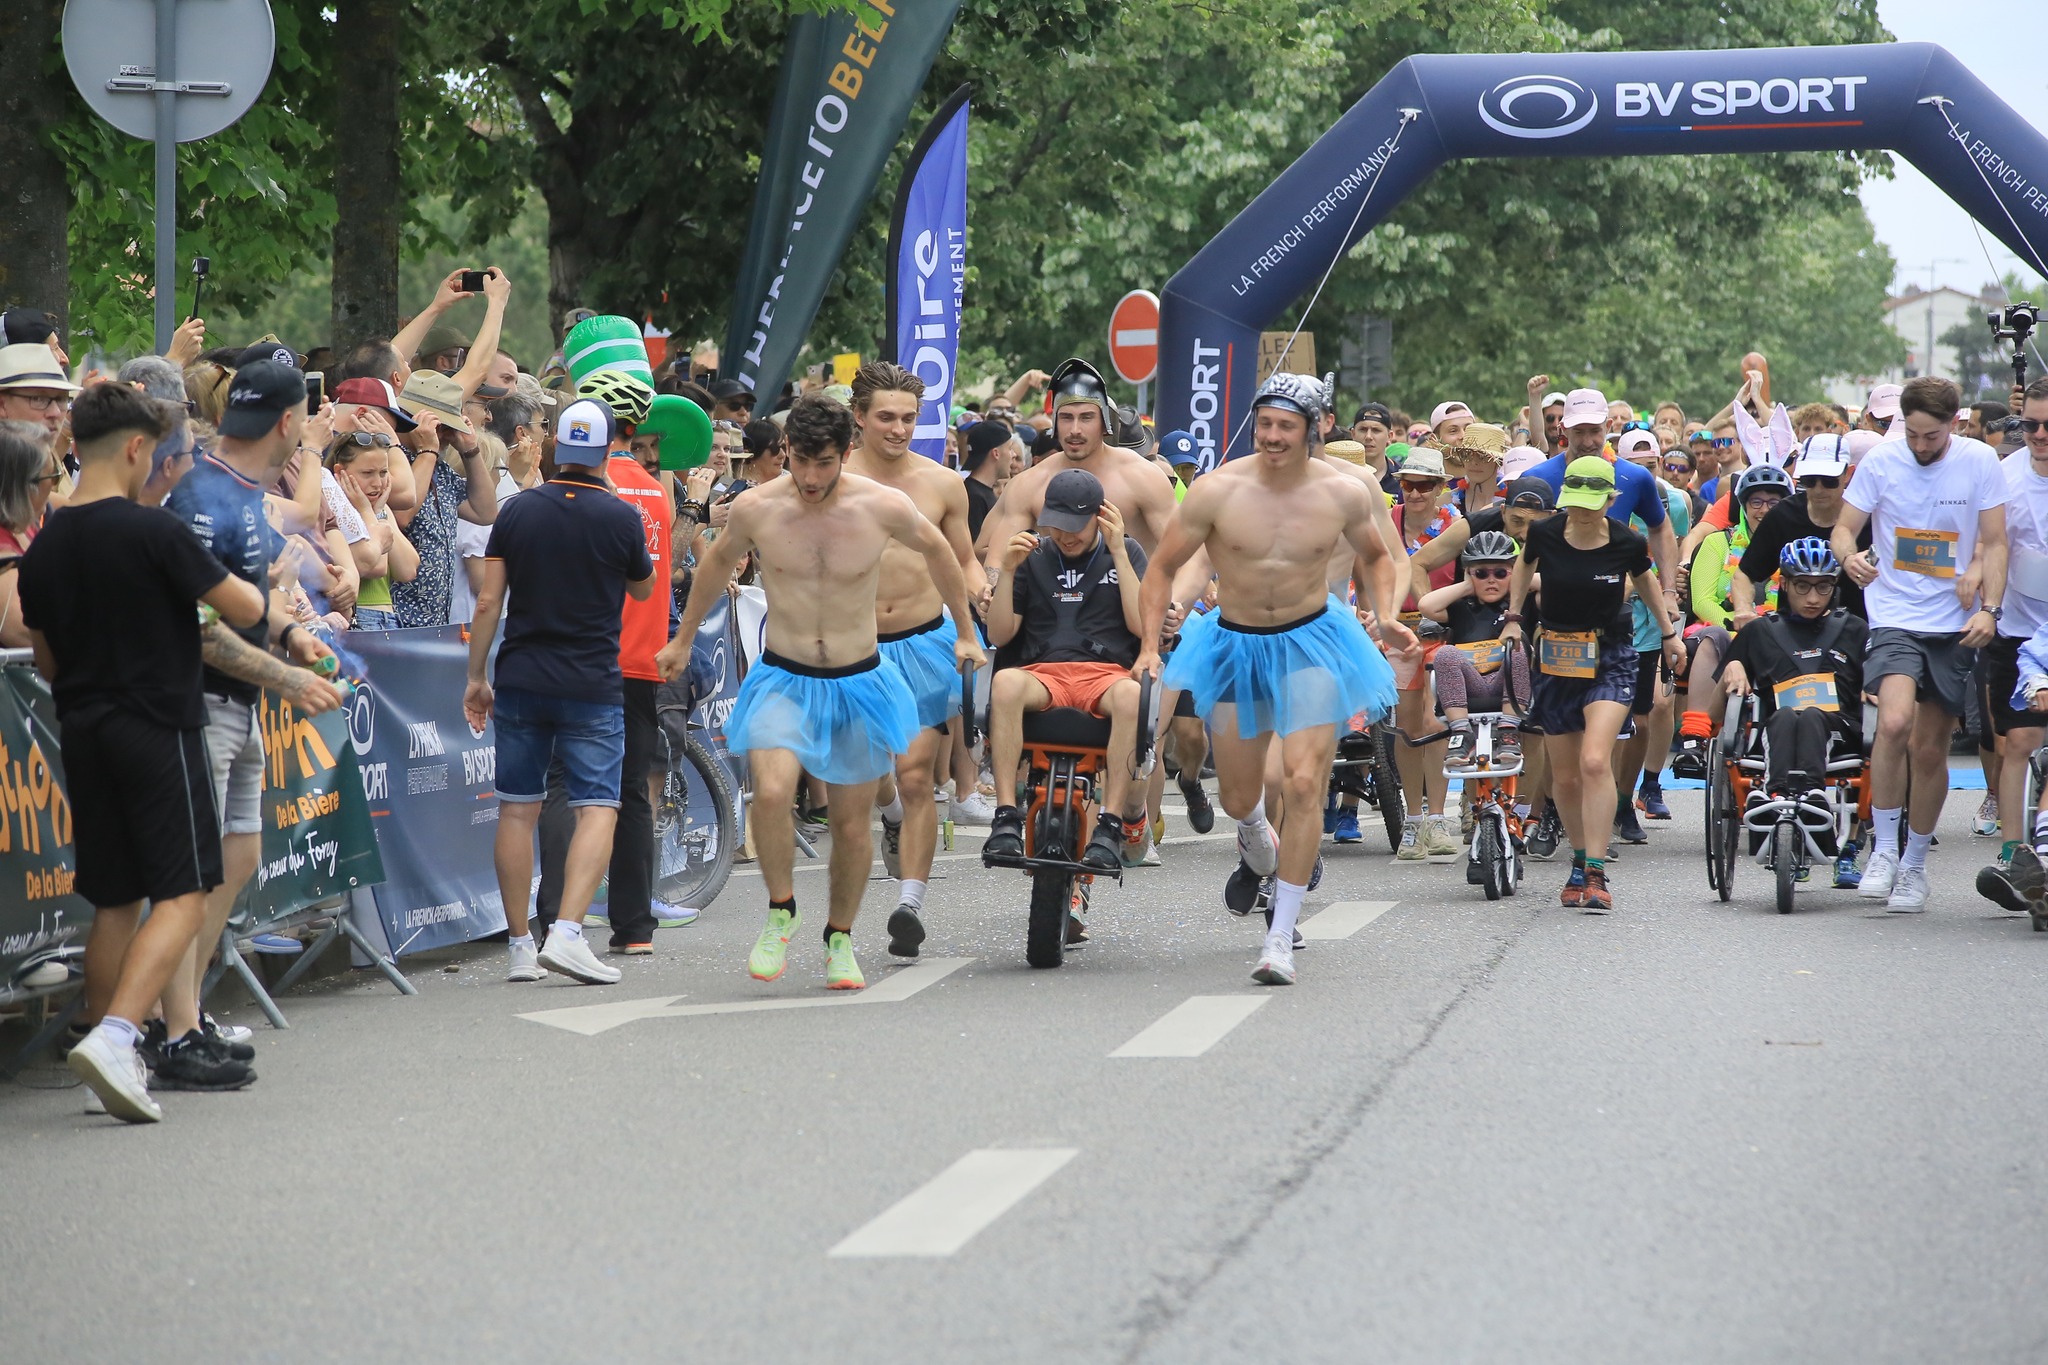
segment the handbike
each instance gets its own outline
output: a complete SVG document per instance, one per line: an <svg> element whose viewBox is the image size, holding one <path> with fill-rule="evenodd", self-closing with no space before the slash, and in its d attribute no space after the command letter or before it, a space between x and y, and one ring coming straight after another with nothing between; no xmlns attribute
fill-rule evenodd
<svg viewBox="0 0 2048 1365"><path fill-rule="evenodd" d="M1473 727L1473 769L1453 771L1446 767L1446 776L1461 782L1461 806L1472 821L1466 860L1466 882L1481 886L1490 902L1515 893L1525 870L1522 823L1515 813L1516 779L1523 767L1519 757L1510 764L1496 764L1493 757L1496 727L1505 718L1501 712L1474 712L1468 717Z"/></svg>
<svg viewBox="0 0 2048 1365"><path fill-rule="evenodd" d="M1107 875L1121 882L1122 869L1102 873L1079 862L1093 829L1098 781L1107 759L1111 721L1076 708L1058 707L1023 715L1023 760L1028 772L1024 801L1024 852L1022 857L997 858L983 850L984 866L1018 868L1030 874L1031 888L1025 960L1034 968L1060 967L1064 959L1070 910L1095 876ZM1156 674L1141 678L1133 764L1135 781L1147 777L1155 757L1160 688ZM970 739L974 733L974 720L968 719Z"/></svg>
<svg viewBox="0 0 2048 1365"><path fill-rule="evenodd" d="M1709 883L1724 903L1731 899L1735 864L1743 838L1747 838L1752 856L1774 873L1777 911L1791 914L1797 887L1815 863L1825 866L1833 858L1821 841L1832 834L1835 849L1841 849L1869 814L1869 781L1866 760L1859 754L1835 754L1833 737L1821 789L1828 795L1825 809L1788 797L1769 797L1751 806L1749 796L1765 782L1771 756L1759 698L1754 693L1728 711L1721 731L1709 745L1706 832Z"/></svg>

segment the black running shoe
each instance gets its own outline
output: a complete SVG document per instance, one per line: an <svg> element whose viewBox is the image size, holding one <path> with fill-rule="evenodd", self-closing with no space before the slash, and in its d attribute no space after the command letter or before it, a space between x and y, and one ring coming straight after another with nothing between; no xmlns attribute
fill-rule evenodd
<svg viewBox="0 0 2048 1365"><path fill-rule="evenodd" d="M1081 864L1092 871L1106 873L1120 872L1123 867L1124 824L1115 814L1105 813L1098 817L1096 827L1080 858Z"/></svg>
<svg viewBox="0 0 2048 1365"><path fill-rule="evenodd" d="M1526 841L1528 854L1540 860L1548 860L1556 853L1564 834L1561 818L1554 801L1546 801L1543 811Z"/></svg>
<svg viewBox="0 0 2048 1365"><path fill-rule="evenodd" d="M200 1030L212 1047L222 1055L239 1062L252 1062L257 1052L250 1043L231 1041L224 1035L217 1022L209 1015L202 1012Z"/></svg>
<svg viewBox="0 0 2048 1365"><path fill-rule="evenodd" d="M984 861L991 859L1014 859L1023 857L1024 853L1022 811L1016 806L1003 806L996 809L992 820L990 832L983 844Z"/></svg>
<svg viewBox="0 0 2048 1365"><path fill-rule="evenodd" d="M1618 802L1614 823L1615 834L1623 844L1643 845L1649 842L1648 836L1642 827L1632 799L1623 798Z"/></svg>
<svg viewBox="0 0 2048 1365"><path fill-rule="evenodd" d="M1318 854L1309 880L1306 885L1306 890L1311 891L1316 889L1323 877L1325 866L1323 855Z"/></svg>
<svg viewBox="0 0 2048 1365"><path fill-rule="evenodd" d="M1178 780L1178 785L1186 803L1186 815L1191 828L1198 834L1210 833L1214 826L1215 818L1214 807L1199 780L1183 775Z"/></svg>
<svg viewBox="0 0 2048 1365"><path fill-rule="evenodd" d="M232 1091L245 1087L256 1079L256 1073L245 1062L232 1059L215 1050L198 1030L193 1030L177 1041L165 1043L159 1051L154 1083L157 1089L189 1091Z"/></svg>
<svg viewBox="0 0 2048 1365"><path fill-rule="evenodd" d="M891 955L915 959L927 934L916 909L908 904L900 904L886 922L889 935L888 951Z"/></svg>
<svg viewBox="0 0 2048 1365"><path fill-rule="evenodd" d="M1226 908L1232 913L1239 916L1246 916L1256 907L1264 880L1241 860L1226 882L1223 895Z"/></svg>
<svg viewBox="0 0 2048 1365"><path fill-rule="evenodd" d="M2019 914L2030 913L2026 898L2012 882L2009 870L1995 863L1982 869L1976 874L1975 888L1980 895L2012 913Z"/></svg>
<svg viewBox="0 0 2048 1365"><path fill-rule="evenodd" d="M161 1017L144 1021L136 1047L148 1068L154 1071L169 1040L165 1021Z"/></svg>

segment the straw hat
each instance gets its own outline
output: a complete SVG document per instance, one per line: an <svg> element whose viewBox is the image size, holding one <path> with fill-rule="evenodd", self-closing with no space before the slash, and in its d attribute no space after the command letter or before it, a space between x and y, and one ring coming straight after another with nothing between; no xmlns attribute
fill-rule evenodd
<svg viewBox="0 0 2048 1365"><path fill-rule="evenodd" d="M1444 451L1447 467L1456 472L1462 472L1469 460L1482 460L1495 465L1501 464L1509 447L1509 435L1505 428L1491 424L1473 423L1466 428L1455 444L1448 447Z"/></svg>
<svg viewBox="0 0 2048 1365"><path fill-rule="evenodd" d="M1361 443L1351 440L1336 440L1325 443L1325 451L1331 456L1361 467L1367 465L1367 451Z"/></svg>

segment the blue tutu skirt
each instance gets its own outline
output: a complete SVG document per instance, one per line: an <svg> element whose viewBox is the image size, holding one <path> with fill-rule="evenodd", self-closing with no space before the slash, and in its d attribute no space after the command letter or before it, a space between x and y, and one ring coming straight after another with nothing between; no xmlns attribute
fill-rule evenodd
<svg viewBox="0 0 2048 1365"><path fill-rule="evenodd" d="M918 727L910 692L897 668L879 655L851 669L810 670L766 651L746 675L725 728L728 747L735 753L782 748L796 754L807 772L829 784L858 784L873 781L893 771L895 756L907 751Z"/></svg>
<svg viewBox="0 0 2048 1365"><path fill-rule="evenodd" d="M1197 712L1206 717L1220 704L1235 704L1239 737L1247 739L1263 733L1286 734L1328 723L1342 728L1361 712L1370 722L1393 710L1397 697L1393 671L1351 610L1332 596L1321 614L1281 631L1247 630L1230 626L1217 612L1189 620L1164 670L1164 686L1191 692Z"/></svg>
<svg viewBox="0 0 2048 1365"><path fill-rule="evenodd" d="M898 670L907 686L919 729L938 728L959 711L961 700L961 679L954 651L955 634L949 612L927 626L896 638L885 638L878 643L878 653Z"/></svg>

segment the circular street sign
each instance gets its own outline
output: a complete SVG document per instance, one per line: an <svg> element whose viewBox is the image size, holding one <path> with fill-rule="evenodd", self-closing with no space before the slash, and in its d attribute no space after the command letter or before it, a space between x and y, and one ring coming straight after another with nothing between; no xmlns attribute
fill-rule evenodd
<svg viewBox="0 0 2048 1365"><path fill-rule="evenodd" d="M1109 330L1110 356L1113 367L1122 379L1133 384L1149 383L1154 377L1158 367L1158 337L1160 306L1159 298L1148 290L1134 290L1124 296L1113 309Z"/></svg>
<svg viewBox="0 0 2048 1365"><path fill-rule="evenodd" d="M267 84L274 53L274 26L268 0L176 0L174 71L158 72L156 56L156 5L147 0L67 0L61 25L64 53L71 80L91 108L114 127L133 137L153 141L156 135L155 82L172 81L181 87L175 101L175 139L182 143L206 138L230 126L252 106Z"/></svg>

